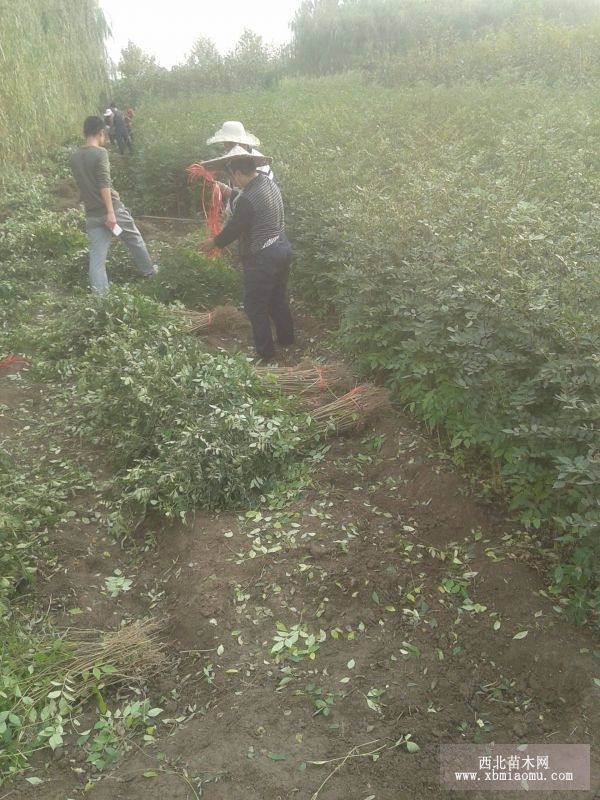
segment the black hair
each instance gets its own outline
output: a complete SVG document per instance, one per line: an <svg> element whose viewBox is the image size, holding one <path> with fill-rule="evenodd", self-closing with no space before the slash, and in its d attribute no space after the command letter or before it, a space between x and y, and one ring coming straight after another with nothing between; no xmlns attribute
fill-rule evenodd
<svg viewBox="0 0 600 800"><path fill-rule="evenodd" d="M103 119L98 116L90 116L85 119L83 126L83 133L86 138L96 135L105 129L106 125Z"/></svg>
<svg viewBox="0 0 600 800"><path fill-rule="evenodd" d="M256 165L253 160L242 157L232 158L227 164L227 167L230 172L240 171L243 175L250 175L256 171Z"/></svg>

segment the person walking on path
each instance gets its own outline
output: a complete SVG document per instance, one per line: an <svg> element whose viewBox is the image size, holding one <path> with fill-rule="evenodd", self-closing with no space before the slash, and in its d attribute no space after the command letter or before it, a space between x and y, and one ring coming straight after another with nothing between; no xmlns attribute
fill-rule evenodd
<svg viewBox="0 0 600 800"><path fill-rule="evenodd" d="M118 194L112 187L108 154L105 148L105 123L101 117L92 116L85 119L83 129L85 144L71 154L71 167L73 175L79 188L86 215L86 229L89 245L89 278L91 289L96 292L105 292L108 287L106 260L112 236L116 235L128 247L138 270L145 277L154 277L159 269L153 264L143 239L130 213L123 205Z"/></svg>
<svg viewBox="0 0 600 800"><path fill-rule="evenodd" d="M265 363L275 356L271 325L273 321L279 344L286 347L294 343L294 325L287 297L287 287L292 259L291 247L285 233L284 208L279 188L266 174L258 171L260 166L268 165L270 160L255 150L249 154L243 147L235 146L224 156L203 162L204 166L213 169L225 168L239 192L232 216L218 235L202 243L201 248L206 254L215 248L222 249L238 239L244 274L244 308L252 327L255 348L258 355Z"/></svg>
<svg viewBox="0 0 600 800"><path fill-rule="evenodd" d="M133 148L128 125L123 112L119 110L114 102L113 102L110 107L113 113L113 122L114 130L117 146L121 155L124 155L126 145L130 153L133 153Z"/></svg>

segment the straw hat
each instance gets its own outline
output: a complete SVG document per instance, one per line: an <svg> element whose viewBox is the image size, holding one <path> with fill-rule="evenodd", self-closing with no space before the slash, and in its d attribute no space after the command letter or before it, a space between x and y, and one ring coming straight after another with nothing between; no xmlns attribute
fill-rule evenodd
<svg viewBox="0 0 600 800"><path fill-rule="evenodd" d="M222 126L216 133L216 134L207 140L208 145L220 143L232 142L232 143L250 146L256 146L260 145L260 140L256 137L245 130L244 125L238 121L226 121Z"/></svg>
<svg viewBox="0 0 600 800"><path fill-rule="evenodd" d="M203 166L213 169L217 169L221 167L226 167L229 162L234 159L245 159L254 161L254 167L259 167L264 166L270 163L272 159L255 150L250 153L239 145L235 145L232 149L225 154L221 156L208 160L202 162Z"/></svg>

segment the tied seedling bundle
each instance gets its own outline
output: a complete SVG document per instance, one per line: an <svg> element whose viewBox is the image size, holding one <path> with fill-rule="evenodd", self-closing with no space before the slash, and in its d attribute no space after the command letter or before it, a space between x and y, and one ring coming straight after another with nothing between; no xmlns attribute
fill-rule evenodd
<svg viewBox="0 0 600 800"><path fill-rule="evenodd" d="M48 679L51 685L63 687L74 699L81 702L91 694L96 694L102 689L133 682L144 682L164 668L166 660L158 635L159 623L155 620L137 620L113 632L108 633L95 630L69 630L59 641L59 648L52 644L59 655L57 661L41 672L35 672L30 682L25 680L21 690L35 702L41 700L46 694L44 678Z"/></svg>
<svg viewBox="0 0 600 800"><path fill-rule="evenodd" d="M225 305L206 312L184 309L186 310L173 309L172 312L187 322L185 330L190 333L199 333L210 329L215 330L221 330L227 328L234 329L238 329L246 325L246 319L241 311L230 305Z"/></svg>
<svg viewBox="0 0 600 800"><path fill-rule="evenodd" d="M354 382L351 374L347 367L341 362L334 362L322 365L314 364L305 361L296 366L286 367L258 367L255 372L266 384L276 386L285 393L301 395L308 395L337 388L343 388L348 389Z"/></svg>
<svg viewBox="0 0 600 800"><path fill-rule="evenodd" d="M358 429L365 423L366 419L389 408L390 404L388 391L381 387L377 387L369 383L365 383L354 388L336 400L320 407L311 412L311 417L317 432L323 434L342 433Z"/></svg>
<svg viewBox="0 0 600 800"><path fill-rule="evenodd" d="M101 712L106 708L104 695L109 688L145 682L164 668L166 659L158 634L159 623L154 620L142 621L138 620L110 633L93 630L69 631L59 636L43 635L27 641L29 646L25 651L19 637L10 637L4 650L0 674L0 718L4 720L3 753L7 760L0 765L0 775L16 770L25 762L29 753L46 746L55 749L61 746L68 721L87 699L94 698Z"/></svg>

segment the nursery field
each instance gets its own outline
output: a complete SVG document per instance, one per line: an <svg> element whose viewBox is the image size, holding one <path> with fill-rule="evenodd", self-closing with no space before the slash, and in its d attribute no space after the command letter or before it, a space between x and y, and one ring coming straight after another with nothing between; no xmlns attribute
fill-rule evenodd
<svg viewBox="0 0 600 800"><path fill-rule="evenodd" d="M335 312L339 321L339 343L360 372L386 382L400 403L444 437L456 460L483 478L491 496L503 496L522 525L540 532L549 550L552 591L568 599L566 612L578 622L596 614L600 603L598 570L599 473L599 350L600 273L597 250L600 173L596 144L600 123L597 87L496 82L433 86L376 86L358 72L329 78L286 80L276 89L258 94L187 96L157 103L151 97L141 110L136 154L128 170L138 191L138 208L148 213L190 214L198 204L185 181L184 166L206 154L205 139L223 118L241 118L262 140L262 150L273 156L276 176L285 193L290 233L296 250L295 289L316 313Z"/></svg>
<svg viewBox="0 0 600 800"><path fill-rule="evenodd" d="M86 243L63 153L44 165L45 177L29 175L5 187L0 238L0 353L24 356L0 368L0 520L3 645L0 664L0 773L6 798L121 800L152 798L238 800L440 798L438 751L440 742L596 742L598 723L598 641L590 621L577 627L569 618L569 595L549 587L548 532L523 525L498 496L499 487L474 481L446 439L432 436L397 405L365 419L355 409L349 430L341 431L339 411L353 371L393 379L405 354L398 340L393 346L397 361L384 368L364 344L377 316L349 306L350 270L357 270L354 295L379 298L386 280L384 231L370 231L380 257L357 245L364 218L358 200L375 207L398 199L375 191L374 167L363 153L364 186L357 169L353 218L335 159L344 141L331 131L328 158L292 192L293 169L282 147L276 167L288 196L298 254L295 310L300 340L281 363L302 366L281 385L252 367L247 328L233 311L240 301L240 274L226 262L199 255L197 225L149 223L143 229L163 269L152 284L134 280L125 253L111 249L109 271L115 286L106 298L90 297L85 288ZM169 147L162 168L173 193L168 205L151 193L150 143L145 139L128 174L120 171L119 186L128 202L136 174L152 211L172 210L188 202ZM189 125L190 146L178 156L183 164L198 158L202 136ZM224 305L231 310L207 329L205 310ZM431 313L435 298L425 284L411 287L430 299L413 305ZM416 375L409 373L413 411L421 410ZM424 358L425 333L413 341L415 363ZM488 307L471 300L475 328ZM600 766L593 748L592 786L600 782ZM447 231L440 228L440 252L451 252ZM432 361L431 408L438 402ZM428 338L437 347L437 328L430 323ZM304 377L317 364L322 381ZM490 455L480 448L484 476ZM398 400L403 382L390 380Z"/></svg>

